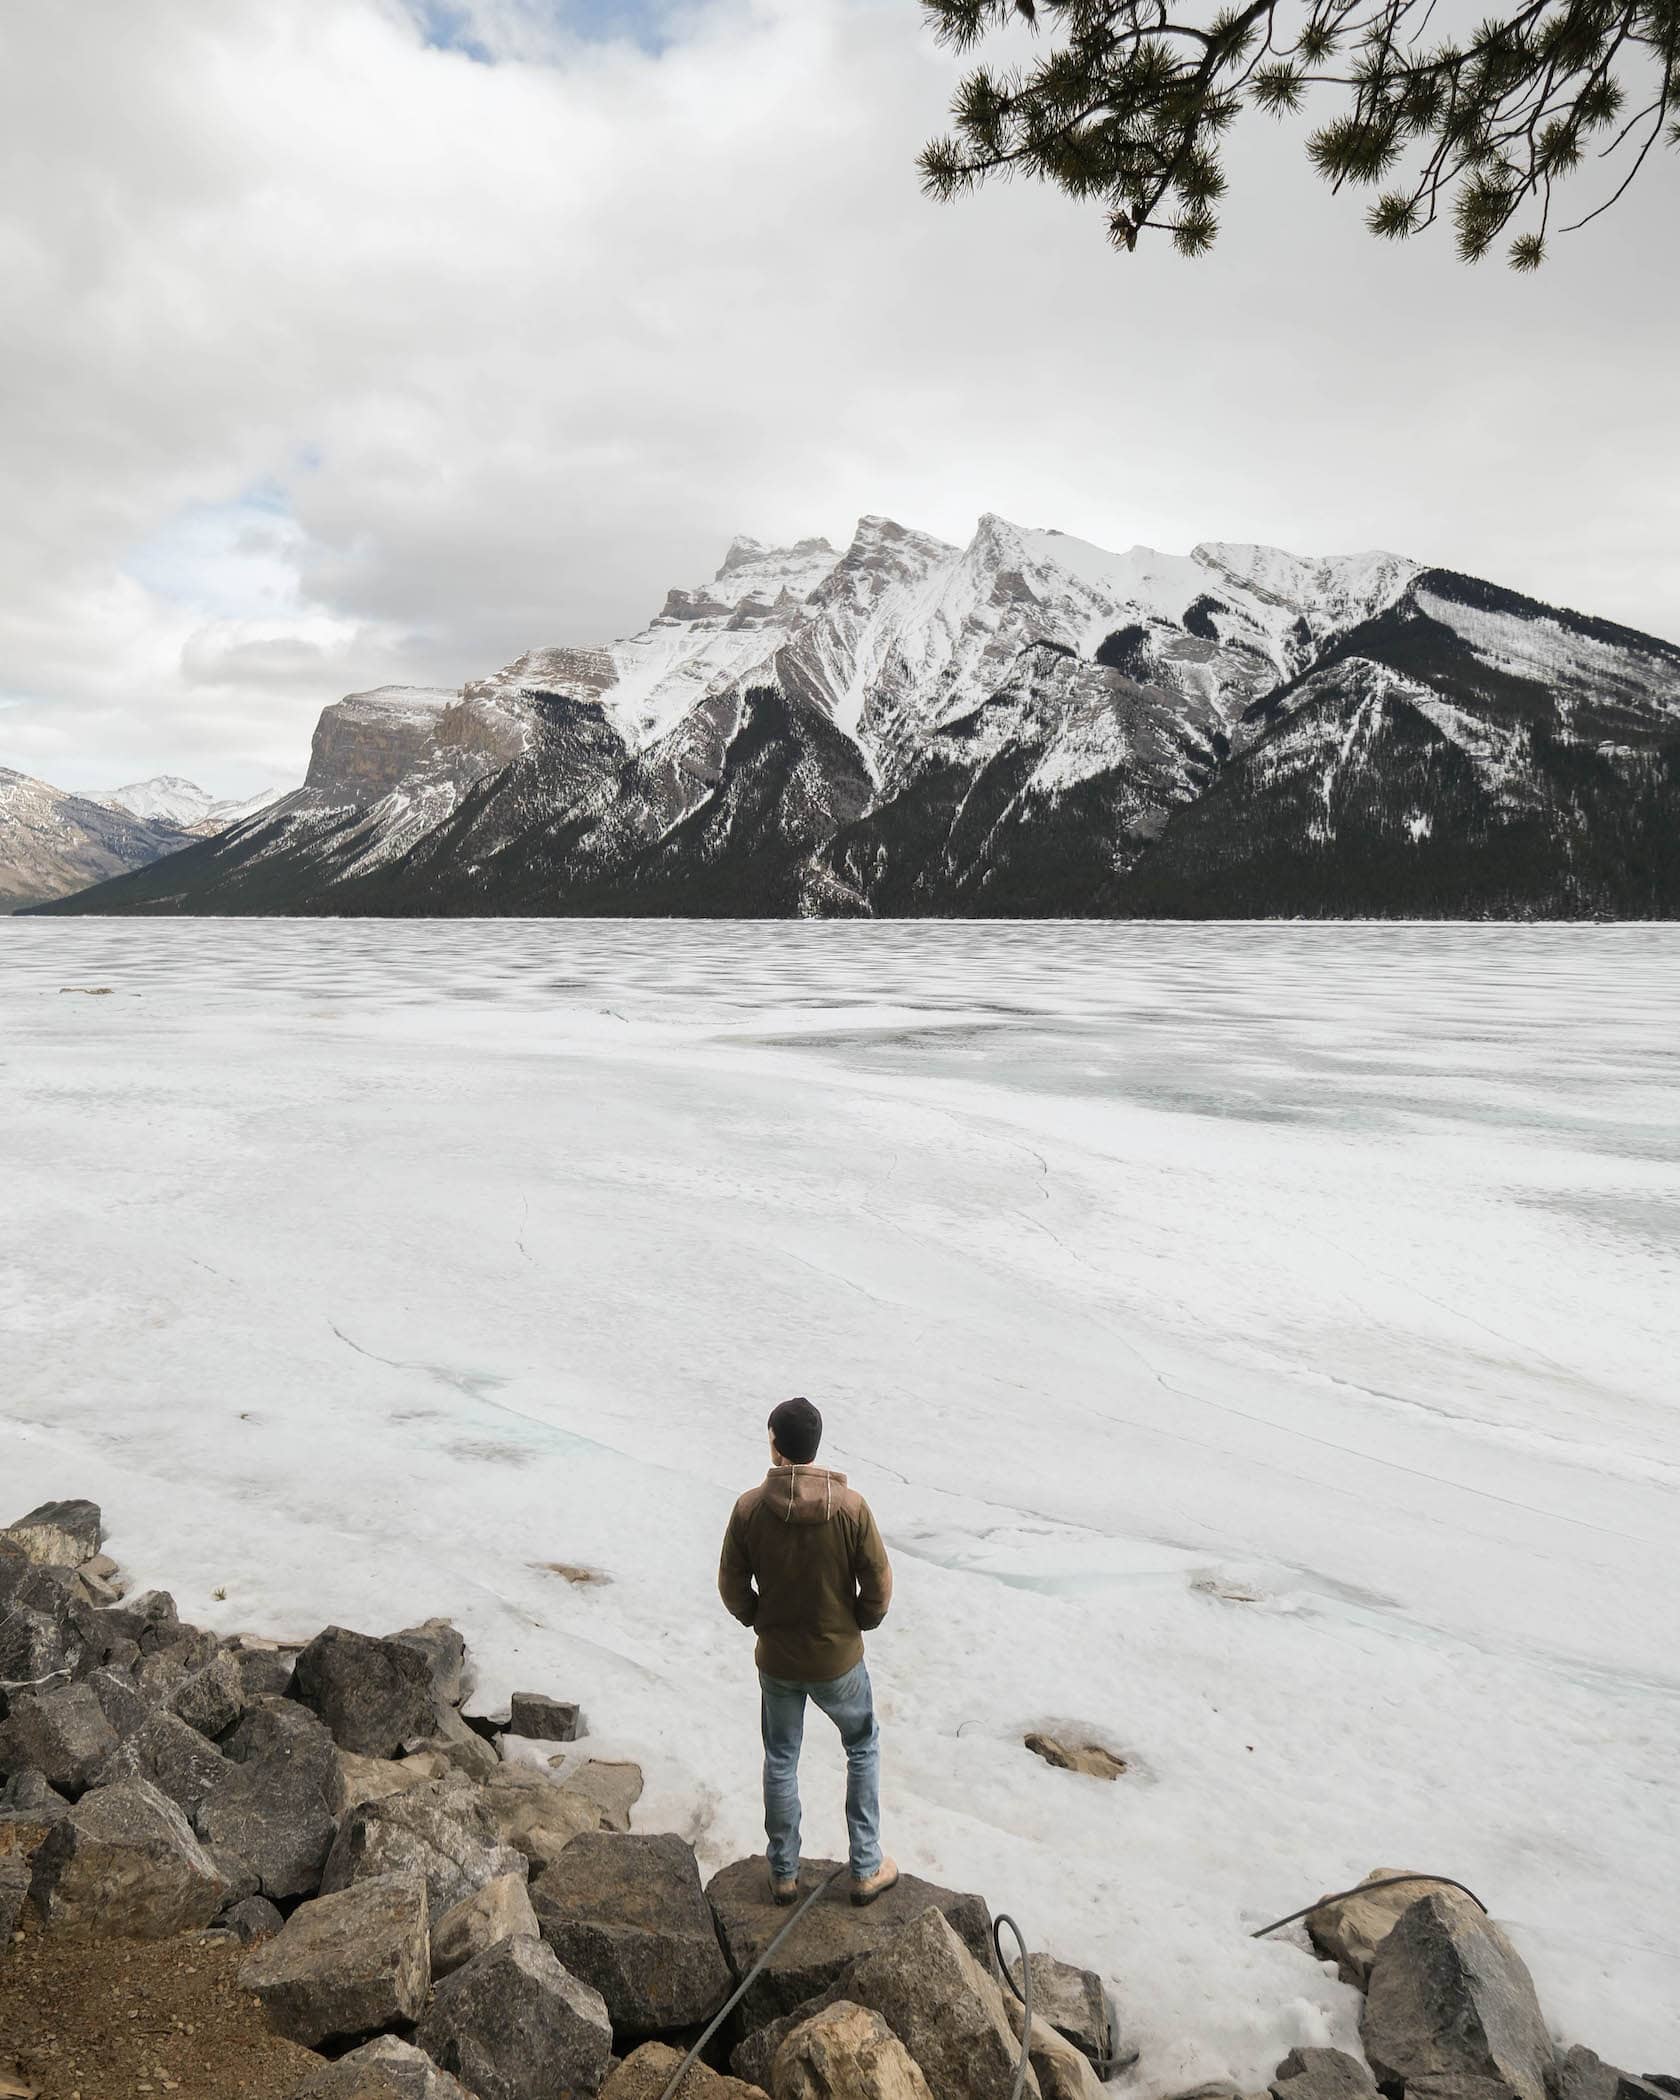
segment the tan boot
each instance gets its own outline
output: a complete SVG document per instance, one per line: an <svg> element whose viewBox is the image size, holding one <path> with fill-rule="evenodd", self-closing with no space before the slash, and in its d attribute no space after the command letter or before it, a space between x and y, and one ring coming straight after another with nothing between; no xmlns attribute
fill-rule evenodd
<svg viewBox="0 0 1680 2100"><path fill-rule="evenodd" d="M878 1870L871 1876L865 1879L852 1878L850 1885L852 1904L857 1907L866 1907L893 1888L899 1880L899 1872L895 1860L884 1858Z"/></svg>
<svg viewBox="0 0 1680 2100"><path fill-rule="evenodd" d="M770 1891L773 1902L777 1905L783 1907L791 1906L797 1899L799 1892L799 1884L797 1875L790 1880L778 1880L772 1871L770 1879Z"/></svg>

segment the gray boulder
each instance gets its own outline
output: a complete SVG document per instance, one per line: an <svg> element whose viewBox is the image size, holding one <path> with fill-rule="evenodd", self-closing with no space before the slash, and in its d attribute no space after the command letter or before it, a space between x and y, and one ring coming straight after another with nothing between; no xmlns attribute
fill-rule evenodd
<svg viewBox="0 0 1680 2100"><path fill-rule="evenodd" d="M482 1793L502 1841L518 1849L531 1863L533 1872L555 1862L578 1835L601 1830L608 1822L607 1813L592 1795L561 1782L542 1770L522 1765L503 1765L485 1781Z"/></svg>
<svg viewBox="0 0 1680 2100"><path fill-rule="evenodd" d="M103 1538L100 1508L89 1500L47 1501L5 1529L3 1536L36 1565L75 1568L98 1554Z"/></svg>
<svg viewBox="0 0 1680 2100"><path fill-rule="evenodd" d="M171 1593L150 1589L102 1610L97 1616L109 1639L131 1639L143 1654L155 1652L159 1644L172 1638L180 1623L176 1604Z"/></svg>
<svg viewBox="0 0 1680 2100"><path fill-rule="evenodd" d="M199 1836L212 1846L227 1850L249 1863L263 1896L280 1900L313 1894L320 1886L338 1827L309 1771L283 1761L249 1761L242 1764L223 1764L221 1777L199 1802L193 1819Z"/></svg>
<svg viewBox="0 0 1680 2100"><path fill-rule="evenodd" d="M22 1548L0 1532L0 1619L11 1609L15 1593L32 1565Z"/></svg>
<svg viewBox="0 0 1680 2100"><path fill-rule="evenodd" d="M441 1769L454 1769L481 1781L493 1777L501 1768L501 1761L494 1747L468 1725L454 1708L441 1704L432 1711L430 1735L404 1746L407 1754L432 1753L437 1758Z"/></svg>
<svg viewBox="0 0 1680 2100"><path fill-rule="evenodd" d="M45 1688L68 1680L72 1658L59 1622L50 1615L24 1604L14 1604L0 1619L0 1711L8 1695L14 1697L24 1690ZM0 1741L0 1770L5 1770L5 1746Z"/></svg>
<svg viewBox="0 0 1680 2100"><path fill-rule="evenodd" d="M457 2081L420 2050L394 2036L384 2035L354 2050L308 2077L291 2095L289 2100L474 2100Z"/></svg>
<svg viewBox="0 0 1680 2100"><path fill-rule="evenodd" d="M566 1768L559 1784L569 1796L594 1803L600 1813L600 1828L628 1832L631 1824L631 1811L643 1792L644 1780L640 1766L630 1761L589 1759Z"/></svg>
<svg viewBox="0 0 1680 2100"><path fill-rule="evenodd" d="M412 1870L426 1878L432 1910L441 1915L476 1889L506 1873L525 1874L524 1856L498 1839L494 1822L475 1787L455 1774L447 1778L364 1803L345 1814L322 1876L323 1891L338 1890L369 1876Z"/></svg>
<svg viewBox="0 0 1680 2100"><path fill-rule="evenodd" d="M239 1671L243 1692L247 1702L266 1696L286 1696L291 1688L297 1650L272 1643L243 1639L229 1650Z"/></svg>
<svg viewBox="0 0 1680 2100"><path fill-rule="evenodd" d="M469 1894L440 1917L432 1930L431 1953L433 1979L444 1977L502 1939L517 1937L541 1938L540 1928L524 1878L517 1874L502 1875Z"/></svg>
<svg viewBox="0 0 1680 2100"><path fill-rule="evenodd" d="M580 1731L580 1714L578 1704L554 1700L546 1695L531 1693L513 1693L511 1700L507 1733L523 1738L563 1742L575 1741Z"/></svg>
<svg viewBox="0 0 1680 2100"><path fill-rule="evenodd" d="M325 1629L298 1654L294 1670L292 1695L319 1716L340 1748L363 1756L391 1758L406 1742L424 1739L432 1732L432 1668L425 1653L400 1641L378 1639L335 1626Z"/></svg>
<svg viewBox="0 0 1680 2100"><path fill-rule="evenodd" d="M430 1779L443 1776L442 1771L407 1760L385 1760L359 1757L352 1753L338 1751L337 1756L345 1790L344 1809L348 1810L369 1801L407 1790Z"/></svg>
<svg viewBox="0 0 1680 2100"><path fill-rule="evenodd" d="M372 1878L298 1907L276 1937L258 1949L240 1971L240 1984L259 1998L270 2023L280 2034L309 2046L370 2034L390 2025L414 2021L425 2004L429 1974L428 1909L424 1881L417 1875L396 1874Z"/></svg>
<svg viewBox="0 0 1680 2100"><path fill-rule="evenodd" d="M576 1837L542 1873L533 1899L543 1938L565 1966L602 1993L617 2034L637 2040L705 2021L730 1993L731 1975L723 1956L692 1848L677 1835L585 1833Z"/></svg>
<svg viewBox="0 0 1680 2100"><path fill-rule="evenodd" d="M1394 1868L1371 1869L1360 1887L1338 1902L1313 1911L1304 1922L1315 1949L1323 1958L1336 1961L1342 1980L1363 1991L1377 1950L1401 1916L1418 1900L1449 1884ZM1366 1890L1368 1884L1396 1881L1397 1885Z"/></svg>
<svg viewBox="0 0 1680 2100"><path fill-rule="evenodd" d="M1360 2036L1378 2085L1401 2085L1424 2100L1546 2100L1553 2051L1529 1973L1506 1936L1466 1896L1443 1888L1414 1903L1382 1941L1371 1966Z"/></svg>
<svg viewBox="0 0 1680 2100"><path fill-rule="evenodd" d="M934 2100L919 2067L879 2014L842 1999L794 2029L778 2048L771 2075L774 2100Z"/></svg>
<svg viewBox="0 0 1680 2100"><path fill-rule="evenodd" d="M192 1820L205 1797L231 1769L215 1746L173 1714L162 1710L149 1714L138 1729L122 1741L98 1776L101 1786L134 1776L151 1781Z"/></svg>
<svg viewBox="0 0 1680 2100"><path fill-rule="evenodd" d="M464 1638L448 1619L435 1617L388 1637L393 1641L414 1649L425 1659L430 1673L432 1694L435 1700L447 1706L458 1708L471 1689Z"/></svg>
<svg viewBox="0 0 1680 2100"><path fill-rule="evenodd" d="M988 1906L981 1896L951 1891L905 1873L896 1886L865 1909L851 1906L843 1875L803 1916L798 1932L779 1948L742 2002L743 2025L758 2028L829 1990L856 1958L882 1947L930 1905L940 1911L987 1975L995 1974ZM788 1913L771 1900L765 1860L760 1855L725 1866L708 1884L707 1893L728 1959L737 1976L744 1975L787 1921ZM801 1874L802 1891L834 1872L835 1862L807 1860Z"/></svg>
<svg viewBox="0 0 1680 2100"><path fill-rule="evenodd" d="M221 1746L229 1760L240 1763L283 1763L305 1773L312 1779L330 1811L341 1814L345 1801L345 1781L338 1751L329 1732L315 1715L291 1699L260 1697L252 1703Z"/></svg>
<svg viewBox="0 0 1680 2100"><path fill-rule="evenodd" d="M12 1696L6 1720L0 1724L0 1769L14 1771L27 1768L41 1772L52 1786L73 1797L85 1790L118 1747L118 1739L93 1689L85 1683L70 1683L42 1691L19 1691Z"/></svg>
<svg viewBox="0 0 1680 2100"><path fill-rule="evenodd" d="M70 1804L54 1790L40 1773L26 1770L14 1774L0 1791L0 1861L19 1861L28 1867L55 1823L61 1820L70 1812Z"/></svg>
<svg viewBox="0 0 1680 2100"><path fill-rule="evenodd" d="M614 2066L598 2100L662 2100L686 2053L663 2043L650 2041L639 2046L622 2062ZM719 2074L698 2061L685 2076L676 2100L766 2100L761 2087Z"/></svg>
<svg viewBox="0 0 1680 2100"><path fill-rule="evenodd" d="M857 1961L846 1976L846 1996L880 2014L913 2056L935 2094L974 2100L1010 2100L1020 2051L996 1980L978 1961L942 1913L931 1905L877 1950ZM1037 2098L1041 2088L1029 2065L1023 2091Z"/></svg>
<svg viewBox="0 0 1680 2100"><path fill-rule="evenodd" d="M124 1741L144 1726L153 1711L140 1696L127 1672L121 1668L105 1665L84 1674L81 1679L93 1692L119 1741Z"/></svg>
<svg viewBox="0 0 1680 2100"><path fill-rule="evenodd" d="M1269 2087L1273 2100L1376 2100L1376 2089L1368 2068L1354 2056L1331 2047L1293 2048L1278 2066Z"/></svg>
<svg viewBox="0 0 1680 2100"><path fill-rule="evenodd" d="M481 2100L562 2100L562 2096L596 2093L605 2078L612 2051L612 2030L605 2005L597 1992L567 1971L541 1941L518 1937L498 1941L440 1982L414 2037L421 2048Z"/></svg>
<svg viewBox="0 0 1680 2100"><path fill-rule="evenodd" d="M1604 2062L1592 2050L1579 2046L1570 2048L1557 2061L1554 2072L1554 2092L1557 2100L1666 2100L1680 2089L1680 2081L1660 2076L1656 2079L1637 2077Z"/></svg>
<svg viewBox="0 0 1680 2100"><path fill-rule="evenodd" d="M4 1959L20 1920L24 1904L28 1896L31 1878L31 1867L23 1858L0 1856L0 1960Z"/></svg>
<svg viewBox="0 0 1680 2100"><path fill-rule="evenodd" d="M260 1895L251 1894L228 1907L217 1922L220 1928L230 1931L243 1945L274 1937L283 1928L284 1920L276 1905Z"/></svg>
<svg viewBox="0 0 1680 2100"><path fill-rule="evenodd" d="M1044 2100L1103 2100L1104 2088L1089 2060L1064 2035L1034 2014L1028 2059ZM1025 2026L1022 2005L1006 1995L1005 2008L1018 2046Z"/></svg>
<svg viewBox="0 0 1680 2100"><path fill-rule="evenodd" d="M1095 2065L1108 2061L1113 2045L1107 1995L1100 1976L1035 1950L1026 1957L1032 1983L1034 2014L1071 2042ZM1018 1990L1023 1981L1022 1966L1018 1959L1011 1972Z"/></svg>
<svg viewBox="0 0 1680 2100"><path fill-rule="evenodd" d="M226 1903L230 1886L198 1841L178 1807L149 1782L133 1777L90 1793L52 1828L35 1856L30 1896L48 1932L65 1937L159 1939L206 1927Z"/></svg>
<svg viewBox="0 0 1680 2100"><path fill-rule="evenodd" d="M243 1714L246 1702L244 1686L236 1656L222 1650L206 1665L187 1678L174 1693L169 1705L176 1715L207 1738L216 1739L227 1733Z"/></svg>

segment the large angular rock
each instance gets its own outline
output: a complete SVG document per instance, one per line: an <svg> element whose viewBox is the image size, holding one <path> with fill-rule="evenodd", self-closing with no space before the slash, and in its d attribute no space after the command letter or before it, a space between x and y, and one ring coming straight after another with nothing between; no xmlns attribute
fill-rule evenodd
<svg viewBox="0 0 1680 2100"><path fill-rule="evenodd" d="M431 1956L433 1978L439 1980L502 1939L517 1937L541 1938L540 1928L525 1881L517 1873L501 1876L469 1894L438 1919L432 1930Z"/></svg>
<svg viewBox="0 0 1680 2100"><path fill-rule="evenodd" d="M189 1677L175 1692L170 1703L174 1713L207 1738L216 1739L227 1733L244 1713L246 1698L243 1681L236 1656L222 1650L207 1664Z"/></svg>
<svg viewBox="0 0 1680 2100"><path fill-rule="evenodd" d="M541 1941L520 1937L497 1942L440 1982L414 2037L427 2054L457 2077L478 2100L560 2100L563 2095L596 2093L605 2076L612 2051L612 2030L604 2002L595 1990L568 1972Z"/></svg>
<svg viewBox="0 0 1680 2100"><path fill-rule="evenodd" d="M35 1856L31 1896L48 1932L66 1937L160 1939L207 1926L227 1901L231 1885L204 1851L178 1807L149 1782L134 1777L94 1791L55 1824Z"/></svg>
<svg viewBox="0 0 1680 2100"><path fill-rule="evenodd" d="M1664 2100L1680 2090L1680 2081L1659 2075L1657 2080L1635 2076L1604 2062L1590 2049L1576 2045L1559 2057L1554 2070L1554 2090L1557 2100Z"/></svg>
<svg viewBox="0 0 1680 2100"><path fill-rule="evenodd" d="M98 1554L103 1537L99 1505L87 1500L47 1501L5 1529L3 1536L36 1565L76 1568Z"/></svg>
<svg viewBox="0 0 1680 2100"><path fill-rule="evenodd" d="M483 1795L503 1842L517 1848L531 1863L533 1871L549 1866L582 1833L600 1831L608 1822L609 1812L590 1794L531 1766L504 1765L484 1782Z"/></svg>
<svg viewBox="0 0 1680 2100"><path fill-rule="evenodd" d="M1465 1895L1443 1888L1412 1904L1381 1943L1371 1967L1360 2033L1366 2055L1379 2085L1399 2084L1421 2100L1545 2100L1553 2052L1529 1973L1504 1933Z"/></svg>
<svg viewBox="0 0 1680 2100"><path fill-rule="evenodd" d="M272 1902L258 1894L252 1892L228 1907L216 1923L219 1929L231 1931L243 1945L275 1937L283 1927L284 1917Z"/></svg>
<svg viewBox="0 0 1680 2100"><path fill-rule="evenodd" d="M559 1701L540 1693L513 1693L507 1732L518 1737L559 1742L574 1742L580 1731L580 1712L576 1703Z"/></svg>
<svg viewBox="0 0 1680 2100"><path fill-rule="evenodd" d="M425 1739L432 1731L432 1667L423 1651L395 1640L382 1640L335 1626L325 1629L297 1655L291 1694L319 1716L340 1748L365 1756L390 1758L407 1742Z"/></svg>
<svg viewBox="0 0 1680 2100"><path fill-rule="evenodd" d="M365 1758L340 1751L337 1756L344 1787L344 1811L412 1788L443 1773L410 1761Z"/></svg>
<svg viewBox="0 0 1680 2100"><path fill-rule="evenodd" d="M1032 2020L1028 2059L1044 2100L1102 2100L1103 2086L1086 2056L1067 2038L1035 2012ZM1018 2046L1026 2027L1024 2006L1005 1990L1003 2001L1011 2031Z"/></svg>
<svg viewBox="0 0 1680 2100"><path fill-rule="evenodd" d="M29 1866L52 1827L70 1813L70 1804L52 1788L40 1773L26 1770L14 1774L0 1791L0 1861L20 1861Z"/></svg>
<svg viewBox="0 0 1680 2100"><path fill-rule="evenodd" d="M309 1774L333 1814L341 1814L346 1800L345 1780L338 1750L323 1723L304 1707L288 1699L264 1697L253 1702L221 1746L228 1758L236 1762L281 1762Z"/></svg>
<svg viewBox="0 0 1680 2100"><path fill-rule="evenodd" d="M892 1890L864 1909L850 1905L844 1874L803 1916L798 1930L779 1948L742 2003L743 2022L749 2028L760 2027L827 1991L856 1958L883 1946L930 1905L941 1912L987 1975L994 1973L989 1909L981 1896L954 1892L906 1873ZM771 1900L766 1864L761 1855L731 1864L714 1876L706 1889L729 1960L737 1976L744 1975L787 1921L788 1913ZM801 1874L802 1891L834 1872L834 1862L806 1861Z"/></svg>
<svg viewBox="0 0 1680 2100"><path fill-rule="evenodd" d="M294 1672L297 1649L244 1636L229 1650L239 1671L243 1692L247 1702L266 1696L284 1696L289 1693Z"/></svg>
<svg viewBox="0 0 1680 2100"><path fill-rule="evenodd" d="M728 1996L731 1982L691 1847L677 1835L586 1833L576 1837L538 1879L534 1902L543 1937L563 1964L601 1992L618 2035L637 2039L704 2022Z"/></svg>
<svg viewBox="0 0 1680 2100"><path fill-rule="evenodd" d="M1330 2047L1293 2048L1278 2066L1269 2087L1273 2100L1376 2100L1376 2088L1367 2067L1349 2053Z"/></svg>
<svg viewBox="0 0 1680 2100"><path fill-rule="evenodd" d="M448 1619L435 1617L388 1637L394 1642L413 1648L422 1655L428 1666L434 1699L447 1706L458 1707L472 1688L466 1658L466 1645L463 1637Z"/></svg>
<svg viewBox="0 0 1680 2100"><path fill-rule="evenodd" d="M1072 2042L1095 2066L1106 2062L1114 2045L1107 1996L1101 1978L1092 1971L1081 1969L1042 1952L1030 1952L1026 1962L1031 1976L1035 2017L1042 2017L1048 2025ZM1023 1981L1021 1961L1017 1960L1010 1970L1018 1991Z"/></svg>
<svg viewBox="0 0 1680 2100"><path fill-rule="evenodd" d="M337 1825L309 1771L283 1762L250 1761L243 1764L224 1764L222 1776L198 1804L194 1820L199 1835L209 1844L245 1860L256 1875L260 1894L275 1901L316 1893L337 1833Z"/></svg>
<svg viewBox="0 0 1680 2100"><path fill-rule="evenodd" d="M0 1704L26 1690L41 1690L68 1680L73 1659L60 1624L52 1615L16 1602L0 1618ZM5 1769L6 1746L0 1741L0 1771Z"/></svg>
<svg viewBox="0 0 1680 2100"><path fill-rule="evenodd" d="M275 1938L257 1950L240 1972L241 1986L257 1994L271 2025L281 2034L309 2046L372 2033L389 2025L416 2020L425 2003L429 1976L428 1908L424 1880L416 1874L394 1874L370 1879L298 1907Z"/></svg>
<svg viewBox="0 0 1680 2100"><path fill-rule="evenodd" d="M93 1689L85 1683L70 1683L42 1691L19 1691L12 1696L6 1720L0 1724L0 1770L32 1769L41 1772L51 1785L72 1797L84 1791L117 1749L118 1739Z"/></svg>
<svg viewBox="0 0 1680 2100"><path fill-rule="evenodd" d="M570 1796L594 1803L600 1812L602 1828L621 1831L630 1830L631 1811L643 1792L644 1778L640 1766L630 1761L590 1759L567 1768L561 1779L561 1786Z"/></svg>
<svg viewBox="0 0 1680 2100"><path fill-rule="evenodd" d="M774 2100L933 2100L920 2068L878 2013L842 1999L793 2029L778 2049L771 2075Z"/></svg>
<svg viewBox="0 0 1680 2100"><path fill-rule="evenodd" d="M125 1741L143 1727L153 1711L139 1694L127 1672L117 1667L102 1666L81 1674L81 1679L93 1692L119 1741Z"/></svg>
<svg viewBox="0 0 1680 2100"><path fill-rule="evenodd" d="M21 1547L0 1533L0 1619L10 1610L16 1590L33 1565Z"/></svg>
<svg viewBox="0 0 1680 2100"><path fill-rule="evenodd" d="M1363 1991L1377 1950L1404 1912L1429 1893L1449 1885L1425 1876L1408 1877L1408 1870L1378 1867L1367 1874L1361 1887L1339 1902L1312 1912L1304 1922L1315 1949L1323 1958L1336 1961L1342 1980ZM1399 1884L1364 1892L1365 1885L1386 1881Z"/></svg>
<svg viewBox="0 0 1680 2100"><path fill-rule="evenodd" d="M880 2013L914 2057L935 2094L974 2100L1011 2100L1019 2052L997 1981L977 1960L939 1910L929 1906L879 1949L856 1962L845 1979L847 1997ZM1029 2066L1022 2091L1039 2099L1038 2080Z"/></svg>
<svg viewBox="0 0 1680 2100"><path fill-rule="evenodd" d="M478 1789L456 1774L366 1803L346 1813L322 1875L323 1891L337 1890L372 1875L411 1870L425 1876L433 1911L440 1914L500 1875L526 1872L523 1855L501 1842Z"/></svg>
<svg viewBox="0 0 1680 2100"><path fill-rule="evenodd" d="M18 1925L30 1888L31 1868L22 1857L0 1857L0 1960L3 1960Z"/></svg>
<svg viewBox="0 0 1680 2100"><path fill-rule="evenodd" d="M668 2085L681 2063L684 2052L662 2043L650 2041L641 2045L614 2068L598 2100L662 2100ZM674 2100L766 2100L763 2088L717 2073L698 2061L685 2076Z"/></svg>
<svg viewBox="0 0 1680 2100"><path fill-rule="evenodd" d="M131 1639L143 1654L149 1654L176 1637L180 1625L177 1606L172 1595L166 1591L148 1590L106 1608L98 1614L109 1639Z"/></svg>
<svg viewBox="0 0 1680 2100"><path fill-rule="evenodd" d="M192 1820L205 1797L232 1769L214 1745L172 1713L160 1711L149 1714L137 1730L122 1741L98 1776L101 1786L134 1776L151 1781Z"/></svg>
<svg viewBox="0 0 1680 2100"><path fill-rule="evenodd" d="M468 1725L454 1708L441 1705L434 1709L431 1722L432 1734L404 1746L408 1754L431 1753L437 1758L440 1769L453 1769L480 1781L491 1779L502 1767L495 1748Z"/></svg>
<svg viewBox="0 0 1680 2100"><path fill-rule="evenodd" d="M474 2100L456 2080L416 2047L387 2034L361 2046L309 2076L291 2095L289 2100Z"/></svg>

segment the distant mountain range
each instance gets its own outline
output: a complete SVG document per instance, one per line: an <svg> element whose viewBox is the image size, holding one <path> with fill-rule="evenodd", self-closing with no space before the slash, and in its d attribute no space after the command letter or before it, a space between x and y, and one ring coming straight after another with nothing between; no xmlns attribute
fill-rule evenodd
<svg viewBox="0 0 1680 2100"><path fill-rule="evenodd" d="M819 539L777 549L738 539L709 584L671 592L649 627L616 644L541 648L462 690L391 688L348 697L323 711L305 786L231 828L47 908L91 912L407 914L1394 916L1680 915L1680 650L1665 642L1389 554L1304 559L1263 547L1205 544L1183 557L1137 548L1123 554L988 515L964 549L870 516L842 554Z"/></svg>
<svg viewBox="0 0 1680 2100"><path fill-rule="evenodd" d="M76 892L181 850L272 804L288 791L277 788L244 800L217 800L191 782L168 775L114 790L74 794L24 774L0 767L0 915Z"/></svg>

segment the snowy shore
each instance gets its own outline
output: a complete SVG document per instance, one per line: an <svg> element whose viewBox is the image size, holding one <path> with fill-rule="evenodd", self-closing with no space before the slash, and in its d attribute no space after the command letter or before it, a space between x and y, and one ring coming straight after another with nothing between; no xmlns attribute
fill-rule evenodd
<svg viewBox="0 0 1680 2100"><path fill-rule="evenodd" d="M1673 1076L1680 935L1666 929L628 926L621 924L0 923L0 1100L9 1259L0 1275L0 1469L19 1507L74 1486L103 1502L113 1553L205 1624L283 1634L447 1613L468 1633L489 1695L542 1681L612 1718L601 1752L644 1764L646 1816L688 1831L711 1866L758 1842L751 1650L711 1589L728 1501L759 1469L767 1406L808 1390L830 1417L829 1457L872 1499L899 1569L899 1602L871 1651L886 1735L889 1841L907 1868L988 1893L1042 1944L1105 1970L1150 2091L1224 2075L1252 2087L1293 2044L1353 2044L1357 2000L1299 1945L1250 1942L1252 1927L1384 1862L1438 1868L1477 1885L1527 1960L1560 2035L1627 2063L1667 2061L1680 1950L1677 1613L1670 1563L1680 1504ZM1020 1737L1058 1720L1090 1725L1133 1762L1115 1786L1045 1769ZM833 1846L840 1777L813 1734L806 1791L813 1845ZM570 1584L549 1563L595 1567L608 1582Z"/></svg>

